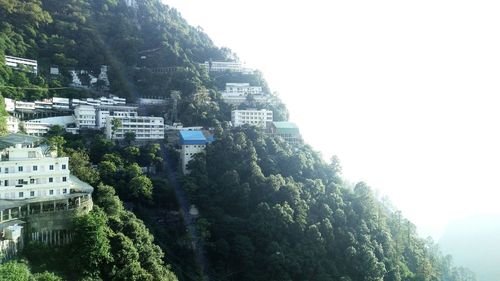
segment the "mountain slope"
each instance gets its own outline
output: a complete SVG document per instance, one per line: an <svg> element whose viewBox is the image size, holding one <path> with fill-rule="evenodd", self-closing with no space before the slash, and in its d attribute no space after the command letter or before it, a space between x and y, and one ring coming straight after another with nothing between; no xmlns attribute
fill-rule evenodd
<svg viewBox="0 0 500 281"><path fill-rule="evenodd" d="M138 280L176 280L165 262L171 265L179 280L415 280L475 280L468 271L455 267L433 244L418 237L414 226L396 211L378 201L365 183L359 183L353 188L346 186L340 176L337 163L326 164L309 145L291 146L252 127L233 129L228 126L231 107L221 101L218 91L227 82L248 82L268 89L267 84L260 74L236 76L227 74L213 78L198 65L206 60L227 60L234 56L229 50L216 48L205 33L188 25L176 10L163 5L159 0L120 1L114 0L30 0L24 1L0 0L0 53L38 59L41 70L39 76L12 70L0 62L0 90L3 97L32 100L53 96L79 97L100 94L90 90L64 89L70 83L69 69L82 69L94 74L101 64L110 65L110 92L133 100L140 96L169 97L172 90L180 91L179 118L185 125L201 125L215 128L217 140L207 148L206 156L200 155L190 165L192 172L189 176L166 177L167 171L159 164L166 160L175 169L178 156L171 146L165 149L168 159L163 159L156 145L140 147L112 142L97 134L68 135L56 128L48 134L50 141L64 144L66 154L72 159L70 165L76 175L96 187L94 199L98 207L90 214L75 221L76 241L66 249L48 249L38 245L29 246L25 255L36 271L56 271L69 279ZM173 190L179 185L188 196L187 200L199 207L200 215L193 223L183 221ZM276 97L268 106L278 119L287 119L286 107ZM139 167L155 165L161 173L154 177L143 173ZM50 65L58 65L63 75L52 78L47 71ZM62 262L65 250L73 254L69 264ZM173 70L160 75L154 69L167 67ZM168 116L171 108L164 108Z"/></svg>

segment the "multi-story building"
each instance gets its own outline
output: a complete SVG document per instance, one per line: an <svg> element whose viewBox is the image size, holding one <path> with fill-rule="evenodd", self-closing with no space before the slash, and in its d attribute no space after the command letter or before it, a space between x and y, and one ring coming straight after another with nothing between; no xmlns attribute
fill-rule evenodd
<svg viewBox="0 0 500 281"><path fill-rule="evenodd" d="M59 110L69 110L70 108L70 101L68 98L64 98L54 97L52 99L53 108Z"/></svg>
<svg viewBox="0 0 500 281"><path fill-rule="evenodd" d="M60 116L34 119L27 121L23 122L24 128L27 134L35 136L43 136L49 131L51 126L56 126L54 125L60 126L66 129L67 128L74 127L76 123L74 116L68 115L70 116Z"/></svg>
<svg viewBox="0 0 500 281"><path fill-rule="evenodd" d="M68 157L59 157L46 146L41 145L43 139L23 134L11 134L0 138L0 235L0 257L9 257L16 253L23 245L23 239L37 241L48 244L59 244L70 241L70 228L72 219L76 213L89 211L92 207L91 195L93 188L70 174L68 162Z"/></svg>
<svg viewBox="0 0 500 281"><path fill-rule="evenodd" d="M21 111L31 111L35 110L35 102L16 101L15 101L15 106L16 110Z"/></svg>
<svg viewBox="0 0 500 281"><path fill-rule="evenodd" d="M181 162L183 174L189 173L187 166L189 162L193 159L194 155L198 153L204 152L207 144L213 140L213 138L206 138L202 131L198 130L191 131L187 130L180 130L179 133L179 141L181 148L181 152L180 154L181 158Z"/></svg>
<svg viewBox="0 0 500 281"><path fill-rule="evenodd" d="M96 126L96 112L95 107L87 105L79 105L75 107L74 112L75 122L77 127L79 128L94 129Z"/></svg>
<svg viewBox="0 0 500 281"><path fill-rule="evenodd" d="M227 94L240 94L247 95L245 94L259 95L263 94L263 90L262 87L258 86L252 86L251 87L249 83L226 83L226 87L224 93Z"/></svg>
<svg viewBox="0 0 500 281"><path fill-rule="evenodd" d="M116 116L118 117L123 116L121 117L130 116L136 113L138 108L136 106L114 105L101 105L97 107L96 112L96 124L97 128L105 128L106 126L106 121L108 116Z"/></svg>
<svg viewBox="0 0 500 281"><path fill-rule="evenodd" d="M163 105L167 104L167 100L166 99L152 98L139 98L138 101L139 104L142 105L148 105L152 106L157 105Z"/></svg>
<svg viewBox="0 0 500 281"><path fill-rule="evenodd" d="M277 136L282 138L288 143L293 145L302 143L302 138L299 129L297 125L291 122L272 122L268 128L268 133L272 136Z"/></svg>
<svg viewBox="0 0 500 281"><path fill-rule="evenodd" d="M248 83L226 83L226 89L222 93L222 98L224 102L237 106L248 101L252 100L258 103L267 103L269 100L269 96L263 92L262 87L256 86L252 86Z"/></svg>
<svg viewBox="0 0 500 281"><path fill-rule="evenodd" d="M35 74L37 74L38 67L37 62L36 60L31 60L29 59L5 55L5 64L15 69L26 69Z"/></svg>
<svg viewBox="0 0 500 281"><path fill-rule="evenodd" d="M120 140L125 138L126 133L135 133L135 140L153 140L164 139L164 119L160 117L138 116L136 112L131 112L126 114L126 116L107 116L106 119L106 130L105 130L107 138ZM113 128L113 119L119 119L122 125L117 128Z"/></svg>
<svg viewBox="0 0 500 281"><path fill-rule="evenodd" d="M228 62L212 61L207 61L204 63L200 65L204 67L209 71L212 72L222 72L226 71L233 72L239 72L245 74L250 74L254 71L252 69L244 67L244 66L241 62L233 61Z"/></svg>
<svg viewBox="0 0 500 281"><path fill-rule="evenodd" d="M231 113L231 119L233 126L237 127L246 124L248 124L260 127L265 130L266 124L273 121L273 111L268 110L264 109L259 110L255 109L248 109L246 110L233 110Z"/></svg>

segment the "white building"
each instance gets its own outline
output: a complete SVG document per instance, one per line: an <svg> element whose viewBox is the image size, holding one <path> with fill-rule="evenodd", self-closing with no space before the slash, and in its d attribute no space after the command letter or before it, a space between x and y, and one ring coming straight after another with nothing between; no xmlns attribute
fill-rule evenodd
<svg viewBox="0 0 500 281"><path fill-rule="evenodd" d="M139 98L138 101L139 104L142 105L163 105L167 104L167 100L163 99L151 98Z"/></svg>
<svg viewBox="0 0 500 281"><path fill-rule="evenodd" d="M237 106L245 102L249 99L253 99L256 103L267 103L269 100L269 95L264 94L262 87L256 86L252 86L248 83L226 83L226 89L222 93L222 98L224 102Z"/></svg>
<svg viewBox="0 0 500 281"><path fill-rule="evenodd" d="M106 134L107 138L112 139L124 139L126 133L130 132L135 134L135 140L153 140L164 139L164 119L160 117L138 116L137 113L128 113L127 116L110 116L106 117ZM117 119L121 121L121 126L114 131L113 129L112 120Z"/></svg>
<svg viewBox="0 0 500 281"><path fill-rule="evenodd" d="M5 55L5 64L15 69L27 69L31 72L37 74L38 67L37 62L36 60L31 60L29 59Z"/></svg>
<svg viewBox="0 0 500 281"><path fill-rule="evenodd" d="M90 129L94 129L96 126L96 112L95 107L87 105L79 105L75 107L74 111L74 115L76 126L80 129L85 128Z"/></svg>
<svg viewBox="0 0 500 281"><path fill-rule="evenodd" d="M18 118L14 117L9 115L7 118L7 131L10 133L17 133L19 130L19 124L20 122Z"/></svg>
<svg viewBox="0 0 500 281"><path fill-rule="evenodd" d="M44 197L58 197L69 195L73 185L69 170L68 157L57 157L48 151L46 147L39 146L35 147L32 143L36 138L20 134L13 134L0 138L1 145L0 150L1 159L0 164L0 199L20 200Z"/></svg>
<svg viewBox="0 0 500 281"><path fill-rule="evenodd" d="M65 110L69 110L70 106L70 100L67 98L52 97L52 105L54 109Z"/></svg>
<svg viewBox="0 0 500 281"><path fill-rule="evenodd" d="M231 113L231 120L234 126L237 127L246 124L252 125L260 127L265 130L266 124L273 121L273 112L269 110L263 109L259 110L255 109L248 109L246 110L233 110Z"/></svg>
<svg viewBox="0 0 500 281"><path fill-rule="evenodd" d="M252 86L251 87L249 83L226 83L226 87L224 92L222 92L226 94L243 95L249 94L256 95L262 95L263 91L262 87L258 86Z"/></svg>
<svg viewBox="0 0 500 281"><path fill-rule="evenodd" d="M253 70L249 68L244 67L244 66L241 62L233 61L227 62L211 61L207 61L201 65L204 67L209 71L212 72L222 72L226 71L233 72L239 72L245 74L249 74L253 73Z"/></svg>
<svg viewBox="0 0 500 281"><path fill-rule="evenodd" d="M64 116L50 117L30 120L23 123L25 129L27 134L35 136L43 136L49 131L51 126L57 125L62 127L67 128L71 126L76 123L74 116Z"/></svg>
<svg viewBox="0 0 500 281"><path fill-rule="evenodd" d="M204 135L202 131L198 130L192 131L184 130L179 132L179 138L181 147L181 151L180 155L183 174L190 173L187 167L188 163L192 160L195 155L205 151L206 146L209 141Z"/></svg>
<svg viewBox="0 0 500 281"><path fill-rule="evenodd" d="M21 111L30 111L35 110L35 104L34 102L16 101L15 102L15 109Z"/></svg>
<svg viewBox="0 0 500 281"><path fill-rule="evenodd" d="M59 68L56 66L51 66L49 72L50 70L50 75L59 75L60 73Z"/></svg>
<svg viewBox="0 0 500 281"><path fill-rule="evenodd" d="M15 100L13 100L9 98L4 98L5 106L6 111L10 113L15 111Z"/></svg>
<svg viewBox="0 0 500 281"><path fill-rule="evenodd" d="M97 107L96 112L96 124L97 128L104 128L106 127L107 117L110 116L124 117L134 115L136 115L137 109L138 108L134 106L116 105L102 105Z"/></svg>
<svg viewBox="0 0 500 281"><path fill-rule="evenodd" d="M49 100L45 100L43 101L35 101L35 109L41 110L45 110L52 109L53 105L53 103Z"/></svg>
<svg viewBox="0 0 500 281"><path fill-rule="evenodd" d="M107 73L108 71L108 66L106 65L101 65L100 73L98 77L98 80L104 81L105 85L108 86L110 85Z"/></svg>

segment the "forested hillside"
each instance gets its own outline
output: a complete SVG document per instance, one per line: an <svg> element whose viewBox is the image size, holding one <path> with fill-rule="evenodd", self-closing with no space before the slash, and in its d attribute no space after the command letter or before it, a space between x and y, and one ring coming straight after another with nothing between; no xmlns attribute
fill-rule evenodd
<svg viewBox="0 0 500 281"><path fill-rule="evenodd" d="M229 128L228 123L232 107L222 101L219 92L226 82L248 82L271 92L261 73L239 75L228 73L214 77L198 65L207 60L229 60L237 57L228 49L216 47L204 32L187 24L177 11L156 0L121 1L117 0L0 0L0 92L3 97L32 100L55 96L86 97L100 94L94 90L68 88L71 68L96 72L102 64L109 65L110 93L133 100L140 96L169 97L173 89L180 94L178 119L186 125L196 125L215 128L216 140L190 164L191 175L181 176L175 144L167 142L141 146L132 140L119 143L105 139L102 134L68 135L60 128L54 126L47 136L50 144L69 157L71 172L96 188L93 197L96 206L90 214L78 218L74 224L75 238L73 243L59 247L28 244L20 261L0 265L0 280L11 280L9 276L19 276L18 280L136 280L285 280L317 281L350 280L422 281L441 280L452 281L475 280L474 274L463 268L454 266L449 256L444 256L433 242L419 238L414 225L388 204L381 203L364 182L351 187L343 182L338 162L327 163L308 145L291 146L281 139L266 135L255 127ZM12 69L3 62L4 53L38 60L40 70L38 75ZM176 196L176 186L186 192L188 204L195 204L200 211L194 222L186 221ZM268 105L250 104L274 110L275 120L287 120L288 113L285 106L275 96ZM4 132L5 112L0 98L0 133ZM61 75L53 78L47 71L54 64L61 69ZM167 67L174 69L165 75L156 75L154 69ZM157 173L144 172L140 167L155 167Z"/></svg>

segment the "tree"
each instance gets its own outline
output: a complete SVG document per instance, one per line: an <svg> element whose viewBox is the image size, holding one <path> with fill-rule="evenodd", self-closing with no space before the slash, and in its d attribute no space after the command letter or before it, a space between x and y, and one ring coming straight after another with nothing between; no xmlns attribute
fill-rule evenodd
<svg viewBox="0 0 500 281"><path fill-rule="evenodd" d="M128 143L126 144L131 145L131 143L135 141L136 138L136 134L133 132L126 132L124 135L124 139L125 143Z"/></svg>
<svg viewBox="0 0 500 281"><path fill-rule="evenodd" d="M29 281L31 276L31 274L28 267L25 263L15 262L17 261L13 261L2 264L0 264L0 281Z"/></svg>
<svg viewBox="0 0 500 281"><path fill-rule="evenodd" d="M142 175L140 176L134 177L130 182L128 186L129 186L130 194L131 197L137 199L152 199L152 192L153 186L151 180L146 176Z"/></svg>
<svg viewBox="0 0 500 281"><path fill-rule="evenodd" d="M106 224L107 220L105 213L100 208L96 207L89 213L83 216L76 218L74 222L74 241L71 246L70 262L73 270L82 276L86 276L92 278L100 278L101 274L101 269L105 267L108 263L112 262L112 256L110 252L110 242L108 238L109 229Z"/></svg>
<svg viewBox="0 0 500 281"><path fill-rule="evenodd" d="M112 134L112 138L114 138L116 131L123 126L122 122L121 120L117 118L113 118L111 121L112 128L111 126Z"/></svg>

